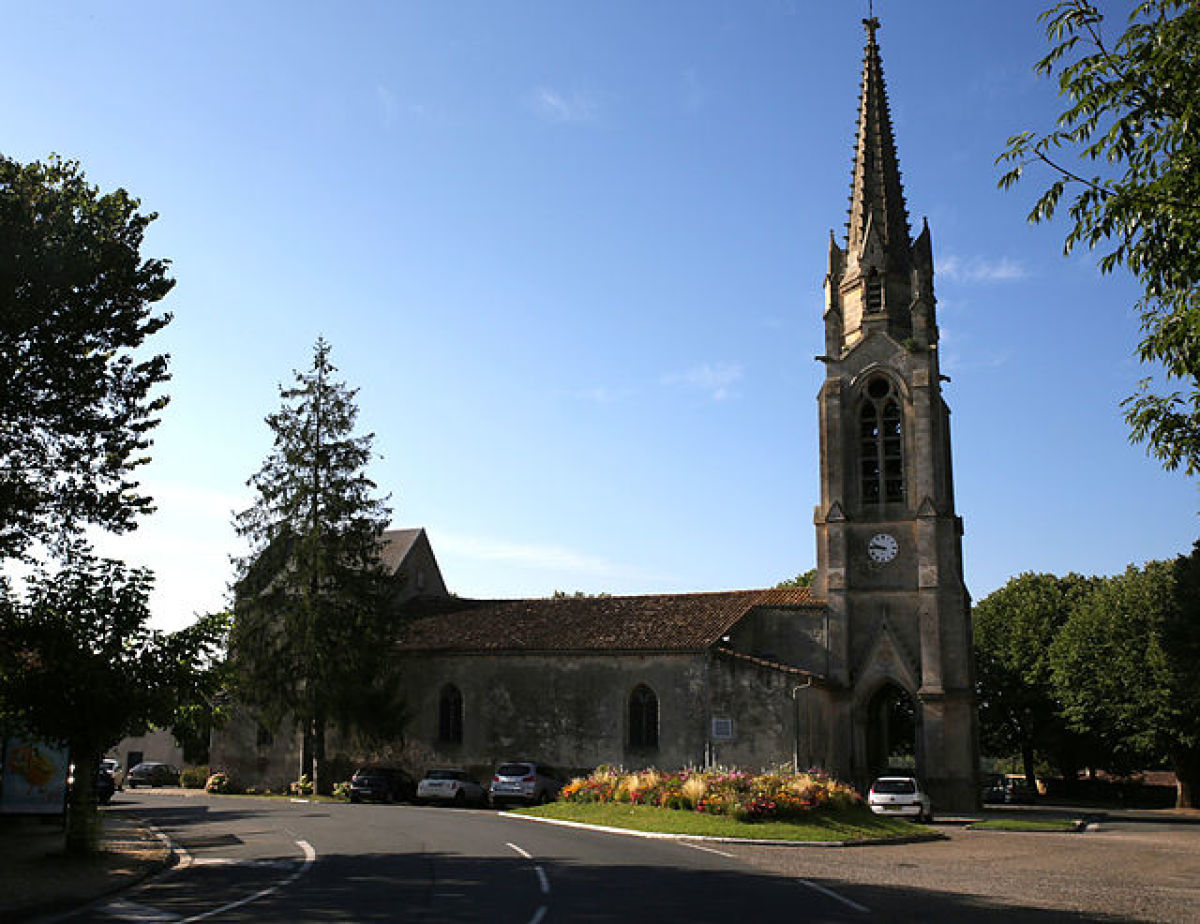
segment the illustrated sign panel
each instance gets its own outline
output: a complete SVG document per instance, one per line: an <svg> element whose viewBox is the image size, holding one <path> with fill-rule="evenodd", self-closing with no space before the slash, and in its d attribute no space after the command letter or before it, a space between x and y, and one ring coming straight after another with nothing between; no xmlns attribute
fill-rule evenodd
<svg viewBox="0 0 1200 924"><path fill-rule="evenodd" d="M3 774L0 780L0 814L59 814L64 813L69 763L69 754L66 747L57 747L37 739L16 737L5 740L3 751Z"/></svg>

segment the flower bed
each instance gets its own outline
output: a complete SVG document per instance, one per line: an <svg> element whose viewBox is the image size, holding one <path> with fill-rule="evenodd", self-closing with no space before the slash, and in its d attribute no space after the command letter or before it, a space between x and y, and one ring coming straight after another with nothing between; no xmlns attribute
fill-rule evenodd
<svg viewBox="0 0 1200 924"><path fill-rule="evenodd" d="M820 774L780 771L752 774L737 770L689 770L670 772L651 770L630 773L602 766L588 777L574 779L561 790L560 800L578 803L625 803L727 816L746 821L777 821L796 820L826 808L839 809L862 805L862 798L852 787Z"/></svg>

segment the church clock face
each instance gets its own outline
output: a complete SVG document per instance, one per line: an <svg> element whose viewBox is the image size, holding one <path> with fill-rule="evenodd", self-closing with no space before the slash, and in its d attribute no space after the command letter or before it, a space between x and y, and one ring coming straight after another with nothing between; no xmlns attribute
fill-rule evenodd
<svg viewBox="0 0 1200 924"><path fill-rule="evenodd" d="M873 563L884 564L892 561L896 556L899 550L899 544L895 537L886 533L879 533L872 537L867 544L868 556Z"/></svg>

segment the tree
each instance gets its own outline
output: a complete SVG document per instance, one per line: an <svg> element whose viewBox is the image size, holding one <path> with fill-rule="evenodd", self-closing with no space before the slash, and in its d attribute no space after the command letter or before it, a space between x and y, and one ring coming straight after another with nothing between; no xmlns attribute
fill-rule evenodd
<svg viewBox="0 0 1200 924"><path fill-rule="evenodd" d="M332 721L345 726L368 724L372 716L363 710L366 679L379 677L389 649L390 618L386 606L391 588L379 562L380 538L391 514L383 500L372 496L376 486L363 471L372 457L373 434L354 436L356 391L333 379L329 344L319 338L309 370L295 373L294 386L280 389L282 408L265 419L274 434L274 449L248 484L257 494L254 504L235 518L235 529L250 542L250 553L238 563L231 654L239 695L274 724L289 716L303 735L300 773L325 790L325 732Z"/></svg>
<svg viewBox="0 0 1200 924"><path fill-rule="evenodd" d="M1182 466L1188 475L1200 474L1200 116L1200 5L1186 0L1144 0L1135 5L1123 34L1113 43L1103 37L1104 13L1090 0L1063 0L1041 14L1052 48L1035 69L1046 76L1057 73L1059 92L1066 104L1053 132L1026 131L1012 137L998 162L1011 165L1000 181L1002 189L1014 185L1031 163L1050 169L1053 180L1037 200L1028 218L1034 222L1051 220L1068 189L1074 197L1068 209L1072 225L1065 239L1065 253L1079 245L1112 247L1098 260L1102 272L1124 265L1143 287L1139 304L1143 337L1137 351L1142 362L1160 364L1171 392L1159 394L1148 377L1124 403L1133 441L1143 442L1169 471ZM1098 164L1103 173L1089 172Z"/></svg>
<svg viewBox="0 0 1200 924"><path fill-rule="evenodd" d="M798 574L794 577L781 582L774 586L776 589L797 588L808 588L812 586L816 573L816 569L809 569L809 570Z"/></svg>
<svg viewBox="0 0 1200 924"><path fill-rule="evenodd" d="M151 510L151 499L138 494L134 471L144 462L152 431L168 398L151 394L168 376L166 355L139 355L145 340L169 322L170 315L152 316L150 307L174 286L164 260L143 260L140 254L145 229L157 215L139 213L139 202L122 189L104 195L87 183L79 164L53 157L48 162L23 165L0 155L0 558L22 555L32 542L67 539L89 522L117 532L133 529L137 515Z"/></svg>
<svg viewBox="0 0 1200 924"><path fill-rule="evenodd" d="M54 572L41 565L27 582L25 593L19 594L6 582L0 584L0 702L4 702L6 721L32 735L68 744L76 772L68 813L67 849L75 854L93 851L96 837L93 770L106 750L126 735L143 733L149 724L170 725L178 701L202 694L206 663L220 648L227 624L223 616L203 617L189 628L168 635L149 629L148 597L154 579L147 569L129 568L116 561L96 558L85 546L76 543L66 550L62 567Z"/></svg>
<svg viewBox="0 0 1200 924"><path fill-rule="evenodd" d="M1050 648L1054 687L1066 717L1074 728L1096 735L1106 746L1113 769L1134 769L1167 754L1178 778L1177 806L1194 808L1200 776L1200 542L1190 555L1171 562L1150 562L1140 569L1131 565L1123 575L1103 580L1078 604Z"/></svg>
<svg viewBox="0 0 1200 924"><path fill-rule="evenodd" d="M1069 779L1074 777L1084 742L1070 732L1060 712L1049 655L1050 647L1080 599L1086 597L1096 581L1071 574L1063 579L1050 574L1026 573L1013 578L973 607L974 641L981 730L985 746L994 751L1018 751L1022 756L1024 771L1032 791L1036 791L1035 754L1042 753Z"/></svg>

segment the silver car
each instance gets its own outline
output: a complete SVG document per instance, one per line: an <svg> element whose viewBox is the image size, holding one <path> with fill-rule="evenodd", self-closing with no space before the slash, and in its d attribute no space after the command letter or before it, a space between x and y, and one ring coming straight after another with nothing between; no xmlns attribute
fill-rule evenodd
<svg viewBox="0 0 1200 924"><path fill-rule="evenodd" d="M490 786L491 803L496 806L514 802L529 804L544 804L555 800L563 783L553 768L543 763L532 761L510 761L498 765Z"/></svg>
<svg viewBox="0 0 1200 924"><path fill-rule="evenodd" d="M447 803L462 806L469 804L486 805L488 796L485 789L461 768L431 769L417 785L416 798L418 804L433 802Z"/></svg>

